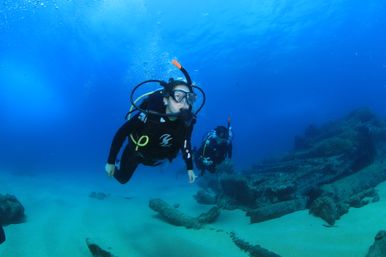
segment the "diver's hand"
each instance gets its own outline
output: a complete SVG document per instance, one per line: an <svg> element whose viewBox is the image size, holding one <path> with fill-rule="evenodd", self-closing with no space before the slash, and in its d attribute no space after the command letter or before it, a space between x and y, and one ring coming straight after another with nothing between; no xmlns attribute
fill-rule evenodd
<svg viewBox="0 0 386 257"><path fill-rule="evenodd" d="M187 171L188 173L189 183L194 183L197 177L194 172L193 170L189 170Z"/></svg>
<svg viewBox="0 0 386 257"><path fill-rule="evenodd" d="M213 161L209 158L211 157L205 157L207 158L203 158L203 164L207 166L209 166L213 164Z"/></svg>
<svg viewBox="0 0 386 257"><path fill-rule="evenodd" d="M105 168L105 170L108 176L113 176L115 171L115 164L112 164L106 163Z"/></svg>

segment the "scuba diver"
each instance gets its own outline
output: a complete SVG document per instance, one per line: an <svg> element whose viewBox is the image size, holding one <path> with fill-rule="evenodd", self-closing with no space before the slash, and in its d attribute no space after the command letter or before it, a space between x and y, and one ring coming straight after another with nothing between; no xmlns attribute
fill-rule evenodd
<svg viewBox="0 0 386 257"><path fill-rule="evenodd" d="M213 130L208 133L201 144L201 145L197 151L195 151L194 157L197 168L202 171L201 172L200 176L204 175L206 169L213 174L216 170L216 166L222 163L226 158L231 159L232 155L232 129L230 125L230 118L228 118L228 123L227 127L223 126L218 126Z"/></svg>
<svg viewBox="0 0 386 257"><path fill-rule="evenodd" d="M5 233L2 226L0 224L0 244L4 242L6 240Z"/></svg>
<svg viewBox="0 0 386 257"><path fill-rule="evenodd" d="M193 84L188 72L174 59L173 64L184 74L186 81L170 78L168 82L157 80L147 80L135 86L131 94L130 99L132 106L129 112L126 116L127 120L119 129L116 133L113 139L105 168L108 175L113 177L122 184L128 183L138 165L141 164L148 166L156 166L161 164L163 160L167 160L172 161L181 150L186 165L189 182L193 183L197 177L193 170L193 163L191 147L191 136L196 116L205 104L205 94L201 88ZM145 94L139 97L134 101L134 95L137 89L146 83L159 83L162 88ZM196 101L197 95L193 89L200 91L203 97L200 107L195 111L193 111L193 105ZM128 141L120 157L120 162L115 162L126 138ZM137 105L137 102L145 97L141 104ZM134 111L138 111L132 118L131 115Z"/></svg>

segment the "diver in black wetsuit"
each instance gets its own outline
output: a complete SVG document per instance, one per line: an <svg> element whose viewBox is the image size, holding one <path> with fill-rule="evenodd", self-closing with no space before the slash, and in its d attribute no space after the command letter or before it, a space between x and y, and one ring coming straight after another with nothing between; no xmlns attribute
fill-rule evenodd
<svg viewBox="0 0 386 257"><path fill-rule="evenodd" d="M193 162L191 150L191 136L196 114L192 112L192 107L197 95L192 90L199 87L192 85L190 78L186 71L177 63L180 70L183 71L187 81L170 79L168 83L161 81L149 81L152 82L159 82L163 86L163 90L158 90L151 94L138 106L132 101L133 105L140 111L131 118L117 131L112 142L105 170L109 176L114 176L119 182L123 184L128 182L139 164L150 166L155 166L160 164L164 160L173 160L181 149L185 161L190 184L194 182L196 178L193 168ZM115 164L117 157L123 144L127 138L128 142L124 149L120 159L120 164L118 168ZM146 81L136 87L148 82ZM204 99L202 104L199 111L204 103Z"/></svg>
<svg viewBox="0 0 386 257"><path fill-rule="evenodd" d="M4 242L6 240L5 233L2 226L0 224L0 244Z"/></svg>
<svg viewBox="0 0 386 257"><path fill-rule="evenodd" d="M228 124L228 128L221 126L216 127L215 129L209 132L203 141L199 149L194 153L195 161L197 168L201 171L201 175L204 175L206 169L213 174L216 170L216 166L222 163L226 158L231 159L232 157L232 137L231 128Z"/></svg>

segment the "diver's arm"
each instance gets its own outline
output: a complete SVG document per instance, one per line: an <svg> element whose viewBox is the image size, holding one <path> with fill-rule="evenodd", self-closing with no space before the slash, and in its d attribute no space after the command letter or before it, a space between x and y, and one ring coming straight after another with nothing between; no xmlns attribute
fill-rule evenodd
<svg viewBox="0 0 386 257"><path fill-rule="evenodd" d="M138 114L125 123L119 128L114 137L112 141L107 161L107 164L115 164L116 159L119 152L126 138L135 130L139 129L145 123L139 119L139 115Z"/></svg>
<svg viewBox="0 0 386 257"><path fill-rule="evenodd" d="M193 125L187 129L187 130L181 149L183 156L183 158L186 164L189 181L189 183L194 183L197 176L195 174L193 170L193 162L191 146L191 136L193 128Z"/></svg>
<svg viewBox="0 0 386 257"><path fill-rule="evenodd" d="M193 161L191 148L190 144L190 140L185 139L183 145L184 143L184 145L181 150L182 151L184 162L185 160L187 170L192 170L193 168Z"/></svg>

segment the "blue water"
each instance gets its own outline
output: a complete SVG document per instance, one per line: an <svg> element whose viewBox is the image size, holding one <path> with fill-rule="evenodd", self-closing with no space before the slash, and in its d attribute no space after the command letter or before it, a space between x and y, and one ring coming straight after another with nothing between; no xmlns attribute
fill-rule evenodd
<svg viewBox="0 0 386 257"><path fill-rule="evenodd" d="M147 206L147 197L158 197L160 190L170 197L167 201L197 210L201 208L192 197L185 200L185 195L168 194L168 190L195 189L180 179L184 172L184 164L179 157L172 165L153 168L139 167L131 182L123 186L105 176L104 167L113 135L121 125L130 106L129 95L133 86L144 80L180 77L181 73L170 63L176 57L190 73L193 80L206 91L207 102L199 117L193 133L193 145L198 146L205 133L216 126L226 124L227 118L231 116L234 135L233 148L233 161L237 169L242 170L267 157L282 154L292 149L294 137L302 133L305 127L311 123L318 125L340 118L356 108L367 107L381 117L386 118L386 0L293 0L193 1L159 0L0 0L0 169L1 181L0 194L11 193L20 199L26 208L27 223L7 226L8 245L4 252L13 252L12 246L33 256L45 251L66 251L55 245L35 246L34 242L53 237L68 227L84 234L99 235L106 239L116 231L124 231L140 242L141 236L152 239L160 245L171 237L152 225L165 223L154 219ZM112 194L112 198L103 202L91 202L87 195L90 188ZM66 220L55 220L57 209L68 212L70 219L73 211L83 218L70 225ZM122 223L123 230L116 230L108 224L100 224L99 214L104 219L107 214L118 219L116 224ZM118 202L113 190L122 190L124 196L133 196L134 202ZM191 252L207 249L193 240L181 245L194 246ZM88 255L83 241L70 246ZM222 221L230 227L241 221L230 217ZM375 234L366 231L366 248ZM355 238L348 237L344 245L356 245ZM48 187L40 179L50 172ZM28 234L28 228L41 227L32 235ZM127 249L134 249L136 242L128 241ZM126 223L125 215L133 220L136 226ZM325 239L322 244L315 245L315 249L325 248ZM126 244L125 238L117 232L117 238ZM340 242L332 242L330 249L338 246ZM288 232L297 225L288 224ZM151 227L150 231L143 230L142 225ZM68 244L61 237L57 243ZM50 227L59 228L51 234ZM179 180L174 183L177 171ZM357 245L364 244L362 238ZM300 242L296 236L291 239ZM331 233L326 238L334 238Z"/></svg>
<svg viewBox="0 0 386 257"><path fill-rule="evenodd" d="M1 0L0 8L0 169L51 172L55 170L69 172L75 167L83 169L86 176L103 170L112 137L124 120L124 116L129 107L128 97L133 85L147 79L165 79L182 75L169 62L176 57L189 71L194 81L205 89L208 98L194 131L193 144L197 146L204 133L215 126L226 123L227 116L231 115L234 132L234 164L240 168L247 167L264 157L291 150L294 136L301 133L309 123L319 124L341 117L356 108L366 106L382 117L386 117L386 28L386 2L381 0L295 1L264 0L260 1L195 1L191 3L176 0L54 1L39 1Z"/></svg>

